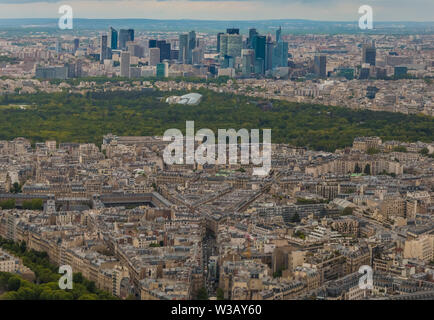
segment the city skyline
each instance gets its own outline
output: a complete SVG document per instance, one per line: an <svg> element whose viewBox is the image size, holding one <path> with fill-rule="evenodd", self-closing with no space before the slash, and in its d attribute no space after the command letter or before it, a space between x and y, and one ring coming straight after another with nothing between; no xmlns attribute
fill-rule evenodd
<svg viewBox="0 0 434 320"><path fill-rule="evenodd" d="M365 1L364 3L354 0L347 1L341 0L274 0L270 1L260 0L249 1L245 0L230 1L222 0L208 0L204 1L188 0L170 0L166 1L154 0L101 0L87 1L77 0L68 2L53 0L21 0L17 1L5 0L0 0L0 19L11 18L59 18L58 8L65 3L73 7L75 18L103 19L118 18L127 19L131 18L142 19L173 19L218 20L222 21L231 20L250 20L303 19L319 21L355 21L359 20L358 8L362 5L372 5L374 12L374 22L393 21L409 21L424 22L433 21L431 13L434 9L434 2L427 0L418 0L410 2L399 0Z"/></svg>
<svg viewBox="0 0 434 320"><path fill-rule="evenodd" d="M433 5L426 0L416 0L402 7L403 1L380 0L359 3L355 0L237 0L122 0L69 1L0 0L0 13L11 19L0 19L0 302L16 300L151 300L159 303L158 314L164 318L236 315L250 317L293 306L295 300L328 301L434 300L434 101L434 22L379 22L379 18L405 18L403 12L411 6L407 20L425 17ZM369 18L359 25L359 5L374 5L374 29ZM72 28L71 10L59 19L58 8L67 3L74 8ZM13 19L14 14L25 15L32 11L32 19ZM130 14L144 15L147 19L120 18ZM200 301L208 301L207 306L188 307ZM348 22L326 20L352 16ZM297 19L278 19L285 14Z"/></svg>

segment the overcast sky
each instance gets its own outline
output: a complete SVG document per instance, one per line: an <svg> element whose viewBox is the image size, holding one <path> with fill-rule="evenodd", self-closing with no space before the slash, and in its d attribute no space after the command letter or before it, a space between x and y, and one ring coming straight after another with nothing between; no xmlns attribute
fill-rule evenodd
<svg viewBox="0 0 434 320"><path fill-rule="evenodd" d="M74 17L81 18L137 18L160 19L198 19L233 20L264 19L307 19L333 21L358 21L359 16L358 9L361 5L367 4L372 6L374 11L374 21L434 21L434 0L234 0L94 0L90 1L76 0L63 1L53 0L0 0L0 18L52 18L59 17L58 8L63 4L69 4L74 9Z"/></svg>

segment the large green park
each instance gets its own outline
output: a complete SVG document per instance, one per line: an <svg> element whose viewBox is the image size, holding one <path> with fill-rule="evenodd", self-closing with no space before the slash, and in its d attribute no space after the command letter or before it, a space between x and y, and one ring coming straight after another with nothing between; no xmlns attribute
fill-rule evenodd
<svg viewBox="0 0 434 320"><path fill-rule="evenodd" d="M395 140L413 142L417 141L430 142L434 141L434 118L422 115L406 115L398 113L363 111L358 111L345 108L308 104L301 104L278 100L272 100L272 107L257 99L245 96L213 92L208 90L198 91L204 96L202 101L198 106L178 105L170 105L164 102L166 96L182 94L187 92L164 92L156 91L130 91L96 92L84 94L56 93L52 94L42 93L27 95L0 95L0 105L27 105L32 107L24 108L1 108L0 113L0 140L10 140L17 137L25 137L34 142L53 140L60 142L89 142L101 145L103 135L110 133L118 135L163 135L166 129L173 128L185 130L185 121L194 120L196 129L209 128L217 132L217 129L261 129L272 128L272 143L285 143L317 150L331 151L351 145L354 138L358 136L379 136L385 140Z"/></svg>

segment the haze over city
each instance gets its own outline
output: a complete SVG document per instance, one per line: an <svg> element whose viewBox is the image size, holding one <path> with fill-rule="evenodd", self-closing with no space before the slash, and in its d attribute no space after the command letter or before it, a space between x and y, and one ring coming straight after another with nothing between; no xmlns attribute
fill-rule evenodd
<svg viewBox="0 0 434 320"><path fill-rule="evenodd" d="M37 0L0 0L0 18L51 18L58 17L58 9L61 4L67 4L73 6L76 18L137 18L160 19L191 19L214 20L251 20L274 19L308 19L326 21L350 21L358 19L358 8L362 5L369 5L373 7L376 21L433 21L434 2L430 0L368 0L364 1L356 0L219 0L198 1L194 0L98 0L89 1L75 0L67 1L47 0L43 1Z"/></svg>

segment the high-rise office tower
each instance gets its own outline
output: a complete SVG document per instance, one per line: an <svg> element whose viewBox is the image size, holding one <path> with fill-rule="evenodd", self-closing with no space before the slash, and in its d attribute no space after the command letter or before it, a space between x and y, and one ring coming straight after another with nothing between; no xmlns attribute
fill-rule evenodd
<svg viewBox="0 0 434 320"><path fill-rule="evenodd" d="M252 49L243 49L242 52L242 72L243 76L249 76L253 73L255 72L255 51Z"/></svg>
<svg viewBox="0 0 434 320"><path fill-rule="evenodd" d="M127 45L128 51L130 54L132 56L141 58L144 57L144 47L141 46L135 43L130 43Z"/></svg>
<svg viewBox="0 0 434 320"><path fill-rule="evenodd" d="M119 32L119 49L124 50L126 49L127 42L134 41L134 30L132 29L127 29L129 30L123 29L122 28Z"/></svg>
<svg viewBox="0 0 434 320"><path fill-rule="evenodd" d="M73 63L66 63L64 66L68 68L68 75L67 73L68 78L75 78L76 76L76 65Z"/></svg>
<svg viewBox="0 0 434 320"><path fill-rule="evenodd" d="M228 34L221 34L220 37L220 49L219 53L221 57L227 56L227 50L228 38Z"/></svg>
<svg viewBox="0 0 434 320"><path fill-rule="evenodd" d="M178 60L179 62L179 50L175 50L171 49L170 54L170 60Z"/></svg>
<svg viewBox="0 0 434 320"><path fill-rule="evenodd" d="M160 57L162 61L165 60L170 60L171 58L171 44L169 43L165 43L161 45L160 50Z"/></svg>
<svg viewBox="0 0 434 320"><path fill-rule="evenodd" d="M276 41L277 43L281 41L281 36L282 30L280 26L279 29L276 30Z"/></svg>
<svg viewBox="0 0 434 320"><path fill-rule="evenodd" d="M157 42L157 46L160 50L160 61L166 60L170 60L170 55L171 47L170 43L167 43L166 40L158 40Z"/></svg>
<svg viewBox="0 0 434 320"><path fill-rule="evenodd" d="M135 34L134 29L128 29L129 41L134 41L135 39Z"/></svg>
<svg viewBox="0 0 434 320"><path fill-rule="evenodd" d="M130 59L130 53L126 52L122 52L121 55L120 59L121 59L120 63L121 71L121 77L129 77Z"/></svg>
<svg viewBox="0 0 434 320"><path fill-rule="evenodd" d="M201 64L203 60L204 56L203 48L199 47L193 49L192 54L192 64L194 65Z"/></svg>
<svg viewBox="0 0 434 320"><path fill-rule="evenodd" d="M359 79L362 80L366 80L370 78L371 74L371 65L367 63L363 63L359 72Z"/></svg>
<svg viewBox="0 0 434 320"><path fill-rule="evenodd" d="M220 65L222 69L227 68L235 68L235 63L236 61L234 57L228 56L224 56L223 60L222 60Z"/></svg>
<svg viewBox="0 0 434 320"><path fill-rule="evenodd" d="M397 78L401 78L407 76L408 68L407 66L398 66L394 67L394 77ZM378 76L377 77L378 79Z"/></svg>
<svg viewBox="0 0 434 320"><path fill-rule="evenodd" d="M257 74L264 74L265 72L265 60L263 59L255 59L254 63L254 73Z"/></svg>
<svg viewBox="0 0 434 320"><path fill-rule="evenodd" d="M101 36L100 51L100 61L103 62L106 58L107 60L108 46L107 48L108 41L108 37L107 35L103 35Z"/></svg>
<svg viewBox="0 0 434 320"><path fill-rule="evenodd" d="M157 46L157 40L153 39L150 39L149 42L149 49L152 48L156 48Z"/></svg>
<svg viewBox="0 0 434 320"><path fill-rule="evenodd" d="M82 77L82 60L77 60L75 66L75 76L78 77Z"/></svg>
<svg viewBox="0 0 434 320"><path fill-rule="evenodd" d="M156 47L160 48L161 45L166 43L166 40L157 40L156 45Z"/></svg>
<svg viewBox="0 0 434 320"><path fill-rule="evenodd" d="M187 56L188 64L191 64L192 62L192 52L196 47L197 42L196 35L195 31L190 31L188 35L189 36L188 47L188 51Z"/></svg>
<svg viewBox="0 0 434 320"><path fill-rule="evenodd" d="M79 49L80 41L78 38L75 38L74 41L74 49L73 51L75 55L75 52Z"/></svg>
<svg viewBox="0 0 434 320"><path fill-rule="evenodd" d="M228 34L227 39L227 55L234 58L236 57L240 57L243 46L243 43L242 36L237 34Z"/></svg>
<svg viewBox="0 0 434 320"><path fill-rule="evenodd" d="M368 86L367 89L366 93L366 97L370 99L375 99L377 92L378 94L379 89L377 87L373 86Z"/></svg>
<svg viewBox="0 0 434 320"><path fill-rule="evenodd" d="M155 66L160 63L160 49L158 48L150 48L150 56L149 65L154 66Z"/></svg>
<svg viewBox="0 0 434 320"><path fill-rule="evenodd" d="M265 60L266 52L265 54L266 48L266 37L264 36L256 35L254 39L253 46L253 48L255 52L255 56L257 59L261 59Z"/></svg>
<svg viewBox="0 0 434 320"><path fill-rule="evenodd" d="M169 77L169 63L168 61L164 61L163 63L165 66L164 75L166 78Z"/></svg>
<svg viewBox="0 0 434 320"><path fill-rule="evenodd" d="M222 34L220 37L220 56L223 57L227 56L235 58L236 57L240 57L241 55L241 51L243 48L242 36L237 34L230 34L226 33L228 34Z"/></svg>
<svg viewBox="0 0 434 320"><path fill-rule="evenodd" d="M128 30L122 29L119 32L119 49L121 50L125 50L126 48L126 44L129 40L129 35Z"/></svg>
<svg viewBox="0 0 434 320"><path fill-rule="evenodd" d="M156 76L160 78L166 77L167 74L168 76L168 64L166 63L158 63L156 67Z"/></svg>
<svg viewBox="0 0 434 320"><path fill-rule="evenodd" d="M186 64L188 59L188 52L189 42L189 38L188 34L182 34L180 35L179 36L179 62Z"/></svg>
<svg viewBox="0 0 434 320"><path fill-rule="evenodd" d="M288 65L288 43L283 41L280 41L275 44L273 51L273 55L272 66L274 70L274 68L283 67L287 67Z"/></svg>
<svg viewBox="0 0 434 320"><path fill-rule="evenodd" d="M265 51L265 71L271 70L273 67L273 59L274 49L275 45L272 39L271 35L270 34L267 38L266 42Z"/></svg>
<svg viewBox="0 0 434 320"><path fill-rule="evenodd" d="M118 31L111 27L109 29L108 42L108 46L113 50L119 49L118 48Z"/></svg>
<svg viewBox="0 0 434 320"><path fill-rule="evenodd" d="M62 49L60 40L58 39L56 39L56 44L55 42L56 49L56 53L61 53Z"/></svg>
<svg viewBox="0 0 434 320"><path fill-rule="evenodd" d="M217 34L217 52L220 53L221 47L221 36L225 34L223 33L221 33L221 32Z"/></svg>
<svg viewBox="0 0 434 320"><path fill-rule="evenodd" d="M250 29L249 30L248 48L250 49L254 49L254 45L256 36L258 36L258 33L256 29L255 28L252 28Z"/></svg>
<svg viewBox="0 0 434 320"><path fill-rule="evenodd" d="M314 72L318 77L322 78L326 78L327 76L327 57L324 55L316 55L314 59Z"/></svg>
<svg viewBox="0 0 434 320"><path fill-rule="evenodd" d="M203 39L197 38L196 39L196 48L201 47L205 46L204 45L204 43Z"/></svg>
<svg viewBox="0 0 434 320"><path fill-rule="evenodd" d="M255 56L255 73L260 74L264 74L265 70L266 47L266 37L258 34L255 34L252 40L252 49L254 50Z"/></svg>
<svg viewBox="0 0 434 320"><path fill-rule="evenodd" d="M76 60L76 62L74 63L67 63L63 66L67 67L68 71L68 78L74 78L81 77L82 75L82 60Z"/></svg>
<svg viewBox="0 0 434 320"><path fill-rule="evenodd" d="M287 67L288 65L288 54L289 44L282 39L282 29L280 26L276 31L276 44L274 50L273 63L272 61L273 67L273 68L280 67Z"/></svg>
<svg viewBox="0 0 434 320"><path fill-rule="evenodd" d="M141 67L130 67L129 74L129 78L133 78L132 79L136 78L140 78L141 76L142 71Z"/></svg>
<svg viewBox="0 0 434 320"><path fill-rule="evenodd" d="M83 71L82 69L83 61L79 59L77 61L76 59L75 66L75 77L82 77L83 74L82 70Z"/></svg>
<svg viewBox="0 0 434 320"><path fill-rule="evenodd" d="M376 75L376 79L386 79L387 77L387 68L382 68L376 67L375 70Z"/></svg>
<svg viewBox="0 0 434 320"><path fill-rule="evenodd" d="M288 67L289 51L289 43L284 41L279 42L281 43L283 48L281 49L282 54L281 67Z"/></svg>
<svg viewBox="0 0 434 320"><path fill-rule="evenodd" d="M367 44L363 45L362 52L362 64L365 63L367 63L371 65L371 66L375 66L376 64L376 48L374 43L370 44Z"/></svg>
<svg viewBox="0 0 434 320"><path fill-rule="evenodd" d="M237 28L228 28L226 33L232 35L239 35L240 30Z"/></svg>

